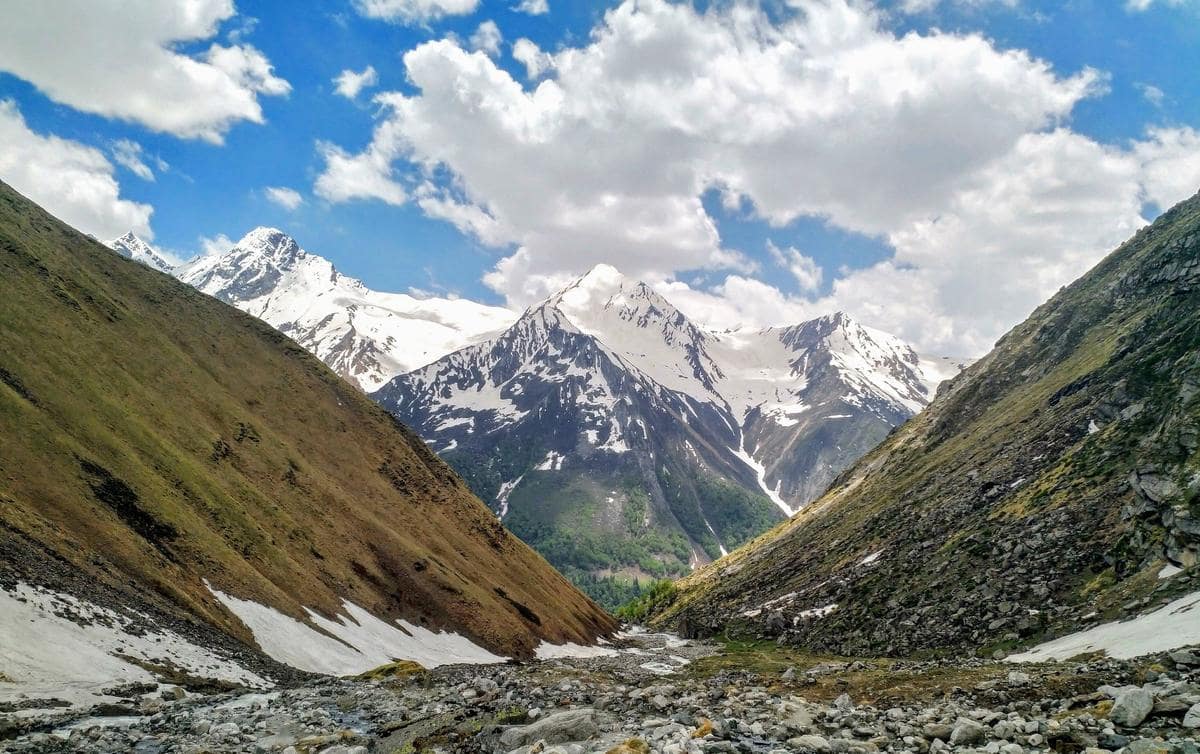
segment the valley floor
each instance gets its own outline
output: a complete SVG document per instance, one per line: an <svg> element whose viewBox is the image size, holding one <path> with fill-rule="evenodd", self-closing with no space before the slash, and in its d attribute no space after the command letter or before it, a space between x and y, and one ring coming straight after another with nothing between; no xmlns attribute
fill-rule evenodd
<svg viewBox="0 0 1200 754"><path fill-rule="evenodd" d="M37 709L9 701L0 712L0 752L265 752L351 754L374 752L518 752L525 754L752 752L783 752L974 751L1002 754L1042 751L1194 754L1200 732L1200 651L1181 650L1132 660L1088 659L1042 664L1014 664L971 659L916 661L817 657L763 642L700 643L665 635L629 632L603 647L561 651L588 657L551 657L521 664L440 667L427 672L404 662L355 679L327 678L269 692L188 693L177 687L138 683L114 692L124 700L87 711Z"/></svg>

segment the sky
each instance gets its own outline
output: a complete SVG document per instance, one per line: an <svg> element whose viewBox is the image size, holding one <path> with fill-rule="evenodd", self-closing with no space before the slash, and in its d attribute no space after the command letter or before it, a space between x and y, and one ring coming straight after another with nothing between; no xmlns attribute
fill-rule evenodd
<svg viewBox="0 0 1200 754"><path fill-rule="evenodd" d="M601 262L654 285L689 316L713 328L789 324L840 309L933 355L974 356L1164 209L1200 190L1200 0L898 0L770 0L734 2L531 0L326 0L316 3L215 0L63 0L8 7L0 34L0 178L76 227L105 241L131 230L178 260L225 249L256 225L277 226L371 288L526 307Z"/></svg>

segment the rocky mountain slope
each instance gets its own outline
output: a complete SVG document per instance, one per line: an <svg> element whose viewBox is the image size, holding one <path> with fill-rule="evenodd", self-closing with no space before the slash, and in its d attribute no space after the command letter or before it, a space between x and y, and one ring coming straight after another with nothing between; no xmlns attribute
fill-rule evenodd
<svg viewBox="0 0 1200 754"><path fill-rule="evenodd" d="M681 583L681 591L656 620L696 634L746 630L779 636L809 647L852 654L903 653L950 647L996 650L1133 613L1152 601L1163 602L1182 588L1178 571L1196 566L1200 545L1200 195L1173 208L1043 305L999 342L991 353L944 386L933 403L837 479L829 491L795 518ZM1187 611L1178 611L1156 631L1180 634L1182 625L1197 620Z"/></svg>
<svg viewBox="0 0 1200 754"><path fill-rule="evenodd" d="M628 597L630 577L679 575L745 542L820 493L836 474L926 404L936 383L935 368L898 340L836 314L790 328L714 333L698 327L653 289L603 264L525 314L495 339L454 352L423 368L395 378L373 397L427 440L494 509L506 525L589 591L613 603Z"/></svg>
<svg viewBox="0 0 1200 754"><path fill-rule="evenodd" d="M338 272L328 260L303 250L296 241L277 229L260 227L250 232L227 251L201 256L178 267L172 272L185 282L269 323L322 359L331 369L366 391L374 390L395 375L420 367L458 348L477 341L510 325L515 317L509 310L464 300L377 292ZM150 248L130 234L112 244Z"/></svg>
<svg viewBox="0 0 1200 754"><path fill-rule="evenodd" d="M97 694L105 678L215 678L223 682L262 686L286 671L256 650L296 669L318 672L355 672L402 656L430 665L462 658L481 662L531 656L541 643L588 642L613 629L612 620L502 526L420 439L304 350L261 321L118 255L60 223L0 183L0 508L0 691L30 694L41 680Z"/></svg>

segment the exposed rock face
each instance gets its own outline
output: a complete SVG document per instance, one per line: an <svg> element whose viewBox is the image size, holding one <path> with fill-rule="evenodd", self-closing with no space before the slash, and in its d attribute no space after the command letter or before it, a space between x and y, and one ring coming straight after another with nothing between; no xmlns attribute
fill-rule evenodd
<svg viewBox="0 0 1200 754"><path fill-rule="evenodd" d="M935 402L834 482L829 492L775 535L696 574L661 620L697 635L738 627L846 653L901 653L952 646L978 648L1071 629L1087 621L1140 611L1162 578L1195 564L1200 545L1200 196L1173 208L1002 338L990 354L944 385Z"/></svg>

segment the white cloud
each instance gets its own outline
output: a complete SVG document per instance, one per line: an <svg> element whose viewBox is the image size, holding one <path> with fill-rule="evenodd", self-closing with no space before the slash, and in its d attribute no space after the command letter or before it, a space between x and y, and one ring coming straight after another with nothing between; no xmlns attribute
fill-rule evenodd
<svg viewBox="0 0 1200 754"><path fill-rule="evenodd" d="M1165 98L1165 92L1160 88L1151 84L1139 83L1134 85L1141 93L1145 100L1156 107L1161 107Z"/></svg>
<svg viewBox="0 0 1200 754"><path fill-rule="evenodd" d="M150 227L152 206L120 198L120 184L114 179L114 168L101 151L85 145L51 135L44 136L29 129L15 103L10 100L0 100L0 178L60 219L81 231L102 239L115 238L131 230L142 238L153 239Z"/></svg>
<svg viewBox="0 0 1200 754"><path fill-rule="evenodd" d="M1090 69L1066 76L1020 50L1002 50L980 35L935 32L895 36L873 8L844 0L795 0L796 14L774 22L750 4L718 4L706 11L658 0L629 1L608 12L585 45L548 54L519 39L512 53L534 79L552 67L556 75L524 86L481 52L469 52L452 38L423 44L403 57L416 94L383 93L374 100L384 108L368 148L355 155L328 144L316 191L332 201L373 198L402 204L415 184L417 205L508 254L483 279L515 306L525 305L598 261L612 264L680 296L679 306L714 324L786 322L839 307L937 352L973 355L1138 225L1142 198L1177 193L1186 180L1170 173L1168 157L1185 157L1191 135L1162 132L1129 151L1105 147L1061 127L1078 101L1101 92L1105 77ZM839 273L830 294L816 301L786 295L756 279L746 257L725 247L700 197L715 188L725 201L779 227L799 217L819 217L840 228L883 238L895 248L894 258L866 270ZM806 292L816 292L817 264L779 252ZM680 271L704 269L719 282L708 289L679 282ZM1141 178L1160 165L1158 179Z"/></svg>
<svg viewBox="0 0 1200 754"><path fill-rule="evenodd" d="M154 181L155 177L152 170L143 159L143 149L140 144L127 139L120 139L113 142L111 151L113 160L143 180ZM157 160L157 164L165 168L165 163L161 160Z"/></svg>
<svg viewBox="0 0 1200 754"><path fill-rule="evenodd" d="M553 65L553 60L552 56L540 50L537 44L526 38L520 38L513 44L512 53L513 58L524 65L529 79L536 79Z"/></svg>
<svg viewBox="0 0 1200 754"><path fill-rule="evenodd" d="M546 14L550 11L548 0L522 0L513 9L517 11L531 15L541 15Z"/></svg>
<svg viewBox="0 0 1200 754"><path fill-rule="evenodd" d="M367 17L403 24L424 24L446 16L473 14L478 5L478 0L354 0L354 4L359 13Z"/></svg>
<svg viewBox="0 0 1200 754"><path fill-rule="evenodd" d="M482 51L491 56L498 56L503 37L495 21L488 20L481 23L469 39L469 44L473 50Z"/></svg>
<svg viewBox="0 0 1200 754"><path fill-rule="evenodd" d="M353 100L365 89L375 86L378 80L377 71L369 64L362 72L356 72L350 69L346 69L333 79L335 90L339 95Z"/></svg>
<svg viewBox="0 0 1200 754"><path fill-rule="evenodd" d="M7 8L0 29L0 68L32 83L53 100L82 111L138 123L156 131L216 142L238 121L264 122L258 95L284 95L290 90L288 83L274 75L270 62L256 49L244 44L225 46L213 43L202 53L186 54L179 45L200 43L215 36L221 22L234 16L232 0L95 0L91 2L22 2Z"/></svg>
<svg viewBox="0 0 1200 754"><path fill-rule="evenodd" d="M293 211L299 207L304 201L302 196L296 190L286 187L268 187L263 191L268 200L289 211Z"/></svg>
<svg viewBox="0 0 1200 754"><path fill-rule="evenodd" d="M237 243L224 234L219 234L213 237L200 237L199 242L201 256L205 256L223 254L233 247Z"/></svg>
<svg viewBox="0 0 1200 754"><path fill-rule="evenodd" d="M802 291L809 292L817 290L820 286L823 278L823 270L815 260L792 247L781 249L769 240L767 246L769 252L776 264L785 269L794 277Z"/></svg>
<svg viewBox="0 0 1200 754"><path fill-rule="evenodd" d="M356 199L378 199L393 205L403 205L408 199L406 189L394 179L391 164L391 153L394 148L386 132L387 123L375 132L375 141L369 149L357 155L350 154L335 145L323 142L318 144L318 149L325 161L325 168L314 184L314 190L316 194L330 201L338 202Z"/></svg>
<svg viewBox="0 0 1200 754"><path fill-rule="evenodd" d="M1200 190L1200 131L1189 128L1150 128L1146 139L1135 144L1133 154L1139 163L1144 187L1144 198L1164 210Z"/></svg>
<svg viewBox="0 0 1200 754"><path fill-rule="evenodd" d="M1142 12L1148 10L1157 2L1162 5L1176 7L1183 5L1184 0L1127 0L1125 4L1126 10L1133 12Z"/></svg>

